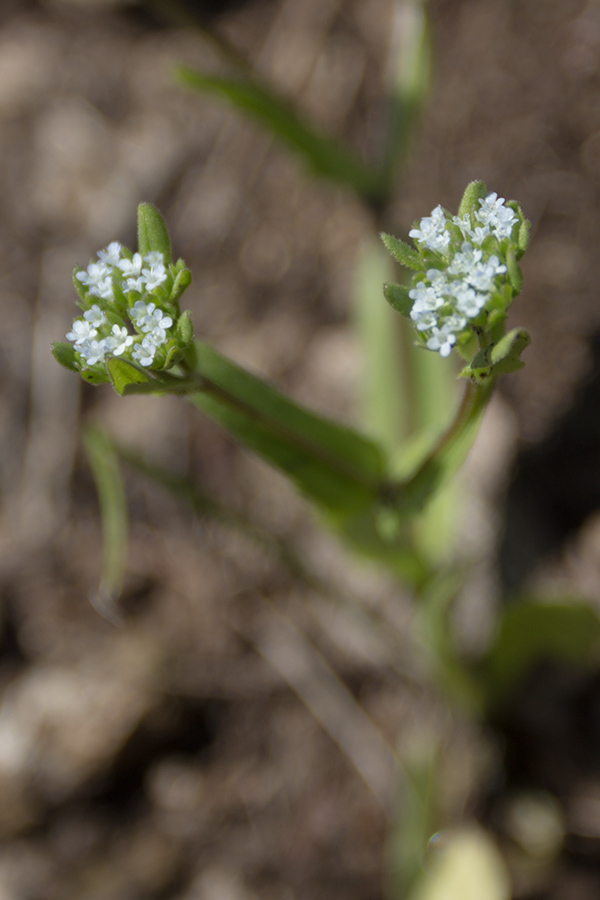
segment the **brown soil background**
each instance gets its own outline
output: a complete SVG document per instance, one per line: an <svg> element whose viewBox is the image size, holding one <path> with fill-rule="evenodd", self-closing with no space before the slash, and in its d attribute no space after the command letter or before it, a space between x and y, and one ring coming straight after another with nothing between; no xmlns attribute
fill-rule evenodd
<svg viewBox="0 0 600 900"><path fill-rule="evenodd" d="M568 821L565 853L549 867L516 872L515 897L594 900L600 895L600 771L594 755L600 733L597 684L577 673L554 673L538 679L506 725L508 780L492 784L499 747L456 722L423 684L420 658L410 638L411 599L387 579L347 558L288 484L176 398L119 398L107 387L91 389L53 362L49 343L63 337L75 313L69 273L114 238L133 246L136 203L157 202L195 279L187 296L197 333L242 363L281 384L301 401L348 421L355 420L362 359L351 321L352 265L373 216L350 194L313 180L263 133L222 106L176 88L170 73L176 62L217 70L216 53L199 32L161 25L149 8L90 1L4 2L0 10L0 460L0 574L2 631L0 638L0 900L338 900L374 900L383 896L386 812L331 736L336 715L350 734L360 733L362 709L393 746L447 728L447 799L456 821L476 809L502 833L501 806L512 791L533 786L556 792ZM503 197L519 198L535 230L524 264L525 290L513 319L534 335L525 370L507 380L469 465L481 562L464 603L465 641L478 641L469 620L501 597L494 560L503 526L501 496L514 455L554 439L594 365L593 335L599 330L600 218L600 4L591 0L431 0L435 68L431 96L412 149L409 169L388 216L398 234L439 203L454 210L468 181L480 177ZM393 53L393 0L262 0L213 9L212 26L319 125L373 160L382 137L386 80ZM356 610L310 588L272 554L232 528L194 515L157 486L129 472L131 547L121 629L102 618L91 604L101 566L101 535L93 483L80 444L81 424L94 422L178 475L192 474L215 497L291 544L307 566L355 601ZM556 521L552 558L529 558L529 584L584 593L594 604L600 599L600 537L595 510L596 426L578 488L585 498L566 524ZM363 746L366 770L380 798L394 792L384 742L375 736ZM567 436L567 449L542 490L546 498L581 468ZM288 685L294 671L321 711L320 723ZM561 508L534 507L522 540ZM585 406L578 421L597 422L596 408ZM348 690L340 700L334 670ZM361 608L379 627L366 627Z"/></svg>

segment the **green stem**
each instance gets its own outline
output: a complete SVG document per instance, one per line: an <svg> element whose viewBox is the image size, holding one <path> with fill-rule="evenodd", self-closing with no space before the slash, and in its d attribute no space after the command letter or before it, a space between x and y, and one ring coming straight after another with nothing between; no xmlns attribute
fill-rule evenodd
<svg viewBox="0 0 600 900"><path fill-rule="evenodd" d="M493 392L497 378L491 377L485 384L476 384L467 380L465 391L456 415L448 429L444 432L415 472L402 486L399 499L404 503L408 502L412 510L416 506L421 508L437 488L442 479L446 480L449 474L457 470L464 460Z"/></svg>

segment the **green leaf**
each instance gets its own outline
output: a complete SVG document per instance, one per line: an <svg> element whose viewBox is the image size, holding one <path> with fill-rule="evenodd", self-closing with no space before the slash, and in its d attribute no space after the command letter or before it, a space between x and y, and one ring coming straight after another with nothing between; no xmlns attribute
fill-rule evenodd
<svg viewBox="0 0 600 900"><path fill-rule="evenodd" d="M506 260L509 278L514 290L515 294L519 294L521 292L523 284L523 277L521 269L517 261L514 250L511 248L507 254Z"/></svg>
<svg viewBox="0 0 600 900"><path fill-rule="evenodd" d="M595 611L582 603L568 602L541 603L534 600L512 601L504 611L501 618L496 639L481 666L479 675L489 702L493 705L505 700L535 663L545 660L563 661L584 666L595 664L600 660L600 619Z"/></svg>
<svg viewBox="0 0 600 900"><path fill-rule="evenodd" d="M176 302L192 282L192 274L190 270L186 268L184 268L177 272L169 298L169 302Z"/></svg>
<svg viewBox="0 0 600 900"><path fill-rule="evenodd" d="M398 772L391 825L387 836L386 855L387 861L386 870L390 882L388 896L402 898L408 895L420 878L429 840L439 827L443 816L441 810L441 750L438 739L429 734L412 740L402 751L402 767Z"/></svg>
<svg viewBox="0 0 600 900"><path fill-rule="evenodd" d="M288 475L302 491L334 515L344 517L369 509L378 503L383 473L382 454L378 446L351 429L324 419L295 404L278 391L225 358L207 344L196 342L198 360L197 371L203 384L202 391L191 396L192 402L218 422L246 446L265 458Z"/></svg>
<svg viewBox="0 0 600 900"><path fill-rule="evenodd" d="M347 184L370 201L380 201L386 191L380 173L370 168L341 145L317 132L295 111L289 101L249 76L245 77L229 78L209 75L186 67L179 67L176 74L179 82L186 87L223 98L238 110L250 116L284 144L299 154L314 172L335 182Z"/></svg>
<svg viewBox="0 0 600 900"><path fill-rule="evenodd" d="M426 104L431 78L432 43L426 5L422 0L405 0L402 7L402 27L399 31L395 63L390 60L396 71L392 73L387 132L383 166L387 181L391 186L403 173L418 119Z"/></svg>
<svg viewBox="0 0 600 900"><path fill-rule="evenodd" d="M61 342L54 342L52 345L52 352L56 360L64 367L73 371L79 372L80 370L75 357L75 348L71 343Z"/></svg>
<svg viewBox="0 0 600 900"><path fill-rule="evenodd" d="M483 181L472 181L466 188L460 203L457 217L461 218L466 215L470 215L479 208L479 200L484 199L487 194L487 187Z"/></svg>
<svg viewBox="0 0 600 900"><path fill-rule="evenodd" d="M188 310L183 313L179 318L176 325L176 333L178 342L182 345L186 345L193 340L193 325L191 319L191 312Z"/></svg>
<svg viewBox="0 0 600 900"><path fill-rule="evenodd" d="M525 364L520 358L521 353L531 342L530 334L522 329L514 329L501 338L496 345L479 351L468 366L461 371L460 377L468 377L478 383L483 383L491 378L495 378L501 375L509 374L523 368Z"/></svg>
<svg viewBox="0 0 600 900"><path fill-rule="evenodd" d="M81 369L81 376L83 380L92 385L97 385L110 382L110 379L104 367L100 367L96 368L85 368Z"/></svg>
<svg viewBox="0 0 600 900"><path fill-rule="evenodd" d="M523 219L519 229L517 240L519 249L519 255L523 255L529 244L531 224L527 219Z"/></svg>
<svg viewBox="0 0 600 900"><path fill-rule="evenodd" d="M423 260L417 251L401 240L383 231L380 236L387 250L399 263L408 268L419 271L424 271L425 265Z"/></svg>
<svg viewBox="0 0 600 900"><path fill-rule="evenodd" d="M111 357L105 363L113 385L118 394L122 396L131 392L127 390L130 386L147 384L154 385L153 379L145 372L133 363L118 357Z"/></svg>
<svg viewBox="0 0 600 900"><path fill-rule="evenodd" d="M84 436L84 444L96 485L99 500L102 525L103 547L103 564L101 581L96 602L99 611L110 619L119 621L120 617L114 603L121 594L127 562L128 526L127 503L118 459L110 440L100 429L88 428Z"/></svg>
<svg viewBox="0 0 600 900"><path fill-rule="evenodd" d="M384 284L384 295L389 304L398 312L403 316L409 318L414 301L409 296L409 290L406 286L393 283Z"/></svg>
<svg viewBox="0 0 600 900"><path fill-rule="evenodd" d="M137 217L138 237L138 249L143 258L150 252L159 252L163 253L165 265L170 264L172 259L170 239L166 225L159 211L152 203L141 203L138 207Z"/></svg>
<svg viewBox="0 0 600 900"><path fill-rule="evenodd" d="M491 355L492 360L493 372L496 375L508 374L524 367L525 364L521 361L520 356L523 351L531 342L531 337L524 329L514 329L507 334L493 347Z"/></svg>

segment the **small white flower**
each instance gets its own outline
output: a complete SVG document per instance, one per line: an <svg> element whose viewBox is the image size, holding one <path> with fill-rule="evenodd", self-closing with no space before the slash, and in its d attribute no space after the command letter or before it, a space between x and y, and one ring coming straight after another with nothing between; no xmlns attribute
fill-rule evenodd
<svg viewBox="0 0 600 900"><path fill-rule="evenodd" d="M416 287L409 291L409 297L415 301L411 310L411 318L415 319L420 317L424 312L432 312L440 308L444 303L443 298L437 293L435 289L425 284L425 282L419 282Z"/></svg>
<svg viewBox="0 0 600 900"><path fill-rule="evenodd" d="M506 272L507 270L505 265L501 265L498 256L493 255L487 260L482 262L473 268L466 276L467 281L478 291L487 292L491 291L494 287L494 280L497 276Z"/></svg>
<svg viewBox="0 0 600 900"><path fill-rule="evenodd" d="M457 215L453 217L452 222L459 227L462 233L464 238L472 237L472 229L470 217L467 213L461 217Z"/></svg>
<svg viewBox="0 0 600 900"><path fill-rule="evenodd" d="M135 291L139 293L142 293L144 289L144 280L141 275L138 277L131 277L126 279L122 284L123 289L127 291Z"/></svg>
<svg viewBox="0 0 600 900"><path fill-rule="evenodd" d="M106 249L98 251L98 257L108 265L113 266L118 265L121 255L122 247L119 242L115 241L110 243Z"/></svg>
<svg viewBox="0 0 600 900"><path fill-rule="evenodd" d="M152 340L148 337L144 337L142 341L134 346L132 352L132 357L138 360L142 366L147 367L151 365L154 360L155 355L158 348Z"/></svg>
<svg viewBox="0 0 600 900"><path fill-rule="evenodd" d="M481 225L474 228L471 233L471 237L474 244L479 245L483 244L486 239L490 233L489 225Z"/></svg>
<svg viewBox="0 0 600 900"><path fill-rule="evenodd" d="M94 288L104 282L106 278L111 276L111 270L104 261L97 263L91 263L85 271L76 272L76 278L85 285L90 287L90 289Z"/></svg>
<svg viewBox="0 0 600 900"><path fill-rule="evenodd" d="M153 290L166 280L167 274L164 265L160 264L154 266L149 269L143 269L142 273L146 287L149 292Z"/></svg>
<svg viewBox="0 0 600 900"><path fill-rule="evenodd" d="M142 256L138 253L134 253L132 260L125 258L117 262L118 266L127 277L136 278L141 275L142 267Z"/></svg>
<svg viewBox="0 0 600 900"><path fill-rule="evenodd" d="M173 324L173 319L167 315L152 302L147 304L142 301L137 301L130 311L130 315L136 326L152 340L155 344L159 345L165 342L166 338L166 329L170 328Z"/></svg>
<svg viewBox="0 0 600 900"><path fill-rule="evenodd" d="M144 261L145 261L152 267L160 265L164 265L164 256L162 252L158 251L151 251L144 257Z"/></svg>
<svg viewBox="0 0 600 900"><path fill-rule="evenodd" d="M72 331L66 334L68 340L75 343L77 350L79 345L88 342L98 334L97 329L89 322L77 318L73 323Z"/></svg>
<svg viewBox="0 0 600 900"><path fill-rule="evenodd" d="M172 318L164 313L163 311L155 307L155 304L151 303L148 306L148 313L144 318L142 326L142 331L147 332L153 331L156 329L168 329L173 323Z"/></svg>
<svg viewBox="0 0 600 900"><path fill-rule="evenodd" d="M136 326L141 328L143 320L148 314L148 306L144 301L138 300L129 311L130 317ZM154 309L155 304L152 304Z"/></svg>
<svg viewBox="0 0 600 900"><path fill-rule="evenodd" d="M476 219L484 225L489 223L491 219L495 218L498 210L505 202L504 198L499 198L496 192L488 194L485 198L479 200L480 205L480 209L475 212Z"/></svg>
<svg viewBox="0 0 600 900"><path fill-rule="evenodd" d="M130 335L125 327L121 327L115 324L112 328L112 333L104 340L105 352L111 353L115 356L119 356L134 342L134 337Z"/></svg>
<svg viewBox="0 0 600 900"><path fill-rule="evenodd" d="M432 336L428 340L426 345L428 349L438 351L442 357L447 357L450 353L456 341L456 335L446 329L446 327L441 328L434 327Z"/></svg>
<svg viewBox="0 0 600 900"><path fill-rule="evenodd" d="M427 330L435 327L438 323L437 316L432 312L425 312L417 316L413 317L415 321L415 327L419 330Z"/></svg>
<svg viewBox="0 0 600 900"><path fill-rule="evenodd" d="M114 299L112 279L109 275L97 285L90 288L90 294L109 301Z"/></svg>
<svg viewBox="0 0 600 900"><path fill-rule="evenodd" d="M444 320L443 325L444 330L455 333L462 331L467 323L467 319L456 314L452 314Z"/></svg>
<svg viewBox="0 0 600 900"><path fill-rule="evenodd" d="M431 288L439 298L448 293L449 292L449 284L444 272L438 269L432 269L427 270L427 276L430 282Z"/></svg>
<svg viewBox="0 0 600 900"><path fill-rule="evenodd" d="M473 288L462 283L458 283L455 289L454 293L457 311L463 316L470 318L476 317L483 308L487 300L487 296L476 292Z"/></svg>
<svg viewBox="0 0 600 900"><path fill-rule="evenodd" d="M481 259L483 254L482 250L476 248L469 242L465 241L461 246L461 251L456 253L448 269L449 273L455 275L468 275Z"/></svg>
<svg viewBox="0 0 600 900"><path fill-rule="evenodd" d="M106 315L96 303L91 308L91 309L84 312L84 317L92 326L96 328L100 327L106 323Z"/></svg>
<svg viewBox="0 0 600 900"><path fill-rule="evenodd" d="M450 241L450 235L446 227L446 221L444 212L441 206L438 205L432 212L430 217L426 217L421 220L418 228L411 229L408 236L424 244L430 249L443 252L448 246Z"/></svg>
<svg viewBox="0 0 600 900"><path fill-rule="evenodd" d="M104 341L90 340L92 341L86 341L76 348L89 366L92 366L99 362L104 361L106 350Z"/></svg>
<svg viewBox="0 0 600 900"><path fill-rule="evenodd" d="M501 207L497 211L491 222L492 231L496 237L500 239L511 236L512 230L517 218L516 214L511 208Z"/></svg>

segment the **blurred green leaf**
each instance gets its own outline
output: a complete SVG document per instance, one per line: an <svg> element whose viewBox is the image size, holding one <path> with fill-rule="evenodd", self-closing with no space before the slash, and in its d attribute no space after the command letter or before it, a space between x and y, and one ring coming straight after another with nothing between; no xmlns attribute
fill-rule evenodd
<svg viewBox="0 0 600 900"><path fill-rule="evenodd" d="M423 873L423 864L429 839L438 826L440 793L439 788L439 749L436 740L425 736L402 754L402 770L398 772L398 783L386 848L386 871L389 882L389 895L394 898L405 898L415 885Z"/></svg>
<svg viewBox="0 0 600 900"><path fill-rule="evenodd" d="M119 462L111 441L100 429L88 428L83 436L84 444L98 493L102 526L103 548L103 564L101 582L95 604L101 613L113 621L119 621L120 617L115 604L122 591L127 561L128 531L128 516L126 499Z"/></svg>
<svg viewBox="0 0 600 900"><path fill-rule="evenodd" d="M290 101L282 97L250 75L230 78L210 75L185 67L179 67L176 73L178 81L183 85L199 92L215 95L227 101L238 110L250 116L264 127L272 135L301 156L315 174L349 186L369 201L380 202L384 198L386 190L380 173L366 165L343 146L321 134L305 121L294 109Z"/></svg>
<svg viewBox="0 0 600 900"><path fill-rule="evenodd" d="M390 94L390 105L383 167L387 184L391 187L404 170L411 141L419 115L425 104L429 92L432 54L430 30L427 17L425 0L406 0L396 4L396 12L400 21L396 31L398 36L397 61Z"/></svg>
<svg viewBox="0 0 600 900"><path fill-rule="evenodd" d="M253 450L286 473L302 491L331 513L342 517L359 513L378 504L384 471L384 460L379 447L353 430L320 417L294 403L277 390L222 356L209 345L197 342L197 370L203 390L190 396L193 403L222 425L247 447Z"/></svg>
<svg viewBox="0 0 600 900"><path fill-rule="evenodd" d="M410 398L408 394L413 388L403 379L402 358L399 352L401 339L399 319L386 303L382 302L381 286L392 274L394 264L376 237L364 239L356 258L353 305L357 329L360 338L363 357L363 373L360 383L361 420L369 434L379 440L388 452L393 453L405 439L409 430Z"/></svg>
<svg viewBox="0 0 600 900"><path fill-rule="evenodd" d="M505 699L535 663L546 660L564 661L585 666L600 661L600 619L592 608L578 602L561 602L544 603L533 600L512 601L502 614L496 639L481 666L480 675L484 689L490 703L495 704Z"/></svg>

